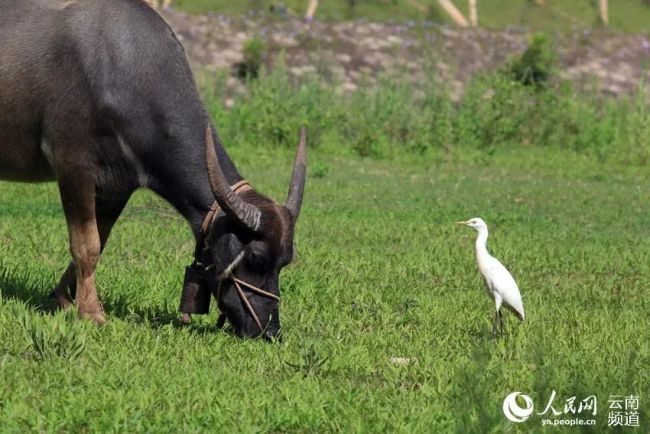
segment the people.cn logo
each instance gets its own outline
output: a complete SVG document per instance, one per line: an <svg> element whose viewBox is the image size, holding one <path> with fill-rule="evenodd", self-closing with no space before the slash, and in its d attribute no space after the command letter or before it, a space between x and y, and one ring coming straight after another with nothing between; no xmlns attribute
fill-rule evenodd
<svg viewBox="0 0 650 434"><path fill-rule="evenodd" d="M519 392L513 392L506 397L503 402L503 411L505 416L511 421L516 423L525 422L533 412L533 400L528 396ZM519 395L525 401L525 408L520 407L516 399Z"/></svg>

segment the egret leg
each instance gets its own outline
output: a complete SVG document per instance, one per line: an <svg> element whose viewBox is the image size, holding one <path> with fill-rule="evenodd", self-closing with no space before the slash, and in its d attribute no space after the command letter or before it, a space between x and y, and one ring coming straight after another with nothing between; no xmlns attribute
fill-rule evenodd
<svg viewBox="0 0 650 434"><path fill-rule="evenodd" d="M496 336L497 330L497 319L498 311L496 311L493 318L492 337L493 338L497 337Z"/></svg>
<svg viewBox="0 0 650 434"><path fill-rule="evenodd" d="M500 334L503 338L504 331L503 314L499 311L498 310L498 314L500 326Z"/></svg>
<svg viewBox="0 0 650 434"><path fill-rule="evenodd" d="M494 296L496 308L495 317L495 327L501 326L500 329L500 336L504 335L503 334L503 327L501 315L501 312L500 312L503 300L498 292L494 292Z"/></svg>

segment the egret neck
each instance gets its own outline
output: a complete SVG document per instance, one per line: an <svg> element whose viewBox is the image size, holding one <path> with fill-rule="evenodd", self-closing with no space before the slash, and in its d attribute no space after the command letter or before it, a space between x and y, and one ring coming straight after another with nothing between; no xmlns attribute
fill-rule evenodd
<svg viewBox="0 0 650 434"><path fill-rule="evenodd" d="M486 226L483 226L478 229L478 236L476 240L476 255L478 264L481 271L487 264L486 259L490 257L489 253L487 249L488 230Z"/></svg>

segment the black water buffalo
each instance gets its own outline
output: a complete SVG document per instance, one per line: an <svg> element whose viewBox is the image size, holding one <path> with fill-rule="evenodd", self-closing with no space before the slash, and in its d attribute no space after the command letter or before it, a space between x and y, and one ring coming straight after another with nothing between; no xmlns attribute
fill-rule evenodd
<svg viewBox="0 0 650 434"><path fill-rule="evenodd" d="M209 127L211 121L201 100L182 45L162 17L141 0L0 0L0 179L17 181L57 181L68 228L72 261L52 293L60 309L69 307L75 298L79 315L101 324L106 319L95 289L95 269L112 227L132 194L137 188L149 188L171 203L187 220L196 236L197 244L190 282L198 283L199 291L206 280L220 307L238 335L271 337L279 334L279 273L292 259L294 227L300 211L305 181L306 138L302 131L286 205L280 205L251 188L241 177L219 140Z"/></svg>

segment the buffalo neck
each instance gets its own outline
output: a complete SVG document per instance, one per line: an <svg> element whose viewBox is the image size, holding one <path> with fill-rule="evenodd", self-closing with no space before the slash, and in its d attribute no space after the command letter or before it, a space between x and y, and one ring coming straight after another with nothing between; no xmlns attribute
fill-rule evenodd
<svg viewBox="0 0 650 434"><path fill-rule="evenodd" d="M156 175L151 181L149 187L175 207L180 214L188 221L194 234L198 236L203 221L215 199L210 187L205 160L205 141L203 133L204 129L196 128L199 132L190 136L170 137L169 141L163 149L167 150L165 158L158 158L160 169L155 171ZM242 178L224 148L216 133L213 133L216 153L226 179L231 185L243 179Z"/></svg>

